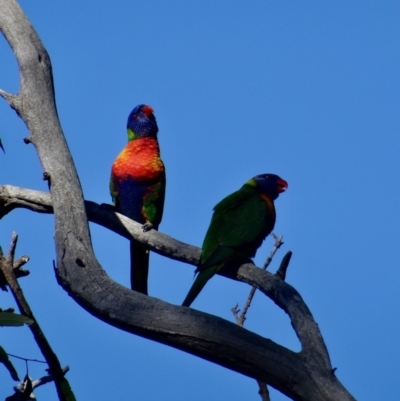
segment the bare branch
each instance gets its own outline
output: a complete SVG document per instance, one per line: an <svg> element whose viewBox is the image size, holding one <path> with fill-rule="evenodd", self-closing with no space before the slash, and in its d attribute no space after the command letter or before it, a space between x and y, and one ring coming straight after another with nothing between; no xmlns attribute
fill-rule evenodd
<svg viewBox="0 0 400 401"><path fill-rule="evenodd" d="M5 91L0 89L0 96L6 100L12 109L13 108L14 110L18 110L19 105L18 103L19 99L17 95L14 95L9 93Z"/></svg>
<svg viewBox="0 0 400 401"><path fill-rule="evenodd" d="M22 315L32 319L33 323L28 326L31 331L37 344L48 364L49 368L54 380L59 398L61 401L65 399L64 393L61 387L61 380L64 379L64 374L62 370L57 357L51 347L33 314L33 313L14 274L14 258L16 246L18 239L18 235L13 232L9 253L5 259L2 255L0 258L0 269L8 285Z"/></svg>
<svg viewBox="0 0 400 401"><path fill-rule="evenodd" d="M16 277L17 278L25 277L29 275L31 273L27 270L22 269L22 265L23 266L30 260L29 256L25 255L21 257L13 263L14 274Z"/></svg>
<svg viewBox="0 0 400 401"><path fill-rule="evenodd" d="M50 374L45 376L44 376L39 379L33 381L32 384L33 389L34 389L47 383L54 381L54 377ZM64 377L69 370L70 369L68 365L64 367L63 366L62 370Z"/></svg>
<svg viewBox="0 0 400 401"><path fill-rule="evenodd" d="M241 314L239 315L240 310L238 308L238 304L233 308L231 309L236 319L237 324L242 327L244 327L244 323L246 319L246 314L249 308L254 297L257 288L253 286L250 291L249 295L246 301ZM264 262L263 270L266 270L271 262L276 252L280 247L283 243L283 236L279 236L279 237L272 233L272 235L275 240L274 246L271 251L265 263ZM262 401L270 401L269 393L268 389L267 384L259 380L257 380L259 387L259 393Z"/></svg>
<svg viewBox="0 0 400 401"><path fill-rule="evenodd" d="M275 275L282 279L283 280L285 280L286 276L287 269L289 265L291 259L292 253L291 251L288 251L285 255L281 262L279 269L276 271Z"/></svg>
<svg viewBox="0 0 400 401"><path fill-rule="evenodd" d="M7 257L7 262L13 266L15 253L16 247L18 240L18 236L14 231L12 234L11 245L10 243L9 253Z"/></svg>
<svg viewBox="0 0 400 401"><path fill-rule="evenodd" d="M269 391L267 387L266 383L259 381L258 380L259 388L259 393L262 401L270 401Z"/></svg>
<svg viewBox="0 0 400 401"><path fill-rule="evenodd" d="M276 236L276 235L272 233L271 235L275 240L275 241L274 245L266 261L263 266L263 269L266 270L272 261L273 258L278 249L283 245L283 236Z"/></svg>
<svg viewBox="0 0 400 401"><path fill-rule="evenodd" d="M15 261L14 261L13 265L14 271L16 271L20 269L23 266L30 260L29 256L25 255L23 255L18 259Z"/></svg>
<svg viewBox="0 0 400 401"><path fill-rule="evenodd" d="M106 294L109 287L96 286L96 290L101 292L86 308L97 317L117 327L123 328L127 331L157 340L153 335L157 335L158 341L167 342L162 336L173 331L176 335L168 344L195 354L227 367L227 360L221 355L217 358L206 351L209 343L215 343L215 349L224 349L218 347L228 346L226 336L230 337L235 333L241 337L237 331L227 328L233 326L236 330L241 329L222 320L194 310L176 307L156 299L143 296L113 283L114 295ZM323 366L325 371L332 372L328 354L320 332L309 310L296 290L276 276L250 264L240 266L234 278L254 285L270 298L289 315L303 349L299 356L306 350L311 357L310 361L317 360L313 365ZM183 243L154 230L143 234L141 225L117 213L108 210L90 201L85 201L86 209L91 220L129 239L132 237L161 254L196 266L200 253L199 248ZM3 204L7 203L10 211L16 207L23 207L40 212L52 213L50 195L43 192L8 186L0 186L0 211ZM235 356L229 355L230 366L235 366L240 352L245 353L243 348L234 352ZM279 347L273 353L280 351L280 346L266 339L264 353L271 347ZM92 277L94 281L99 280L105 285L110 278ZM199 332L188 333L187 327L199 327ZM209 330L217 336L204 337ZM181 310L192 311L194 315L184 314ZM158 313L169 318L160 320ZM282 354L280 363L286 365ZM251 343L241 345L252 348ZM262 366L272 353L265 357ZM105 275L103 270L95 275ZM254 378L258 376L242 372ZM135 310L135 316L128 310ZM92 291L86 291L87 297ZM290 359L294 355L289 351ZM194 348L189 350L188 344ZM286 364L296 364L292 361ZM182 332L182 325L186 328ZM85 265L85 271L89 267ZM114 285L119 286L115 290ZM270 384L268 380L263 380Z"/></svg>
<svg viewBox="0 0 400 401"><path fill-rule="evenodd" d="M302 352L295 353L271 341L217 317L191 309L172 305L157 299L134 292L116 283L108 277L93 253L83 197L78 177L57 116L50 59L38 36L18 5L14 0L0 0L0 28L16 55L21 75L21 90L14 106L31 133L30 139L37 150L43 169L51 179L50 191L55 217L55 237L57 260L57 280L76 302L99 319L126 331L166 344L193 354L269 384L294 400L305 401L354 400L333 374L324 342L312 315L296 290L278 278L251 265L242 265L236 273L236 278L257 287L288 313L302 345ZM108 214L107 218L113 219L117 227L129 225L132 230L136 230L132 222L120 216ZM152 241L160 235L151 231L146 239L150 248L156 248ZM175 247L174 256L178 260L191 259ZM168 249L157 248L157 252L166 253ZM3 205L2 210L11 207ZM98 210L93 213L99 217Z"/></svg>
<svg viewBox="0 0 400 401"><path fill-rule="evenodd" d="M256 287L252 286L254 287L251 289L247 299L240 315L239 314L239 310L235 307L231 309L236 318L237 324L243 327L246 317L247 312L250 307L252 301L254 297L256 291ZM283 243L283 236L276 236L275 234L271 234L275 240L275 243L265 263L264 264L263 269L266 270L271 262L276 252L280 247Z"/></svg>
<svg viewBox="0 0 400 401"><path fill-rule="evenodd" d="M142 243L155 252L173 259L178 260L193 265L197 265L201 252L199 248L190 245L176 240L167 235L154 230L143 232L142 225L122 215L91 201L84 202L86 212L90 221L100 225L128 239L132 238ZM53 210L50 193L16 187L10 185L0 186L0 219L16 208L24 208L36 212L50 214Z"/></svg>
<svg viewBox="0 0 400 401"><path fill-rule="evenodd" d="M32 395L28 396L30 398L27 398L26 394L25 393L26 383L27 382L23 381L21 383L14 387L15 394L10 397L9 397L5 400L14 401L25 401L28 399L37 399L34 397L32 398ZM53 376L49 374L31 382L32 387L32 391L38 387L50 382L54 381L54 380ZM69 366L65 366L62 370L63 374L65 375L69 370Z"/></svg>
<svg viewBox="0 0 400 401"><path fill-rule="evenodd" d="M12 357L18 359L26 361L30 361L39 363L43 363L47 364L47 362L45 361L38 360L36 359L26 358L15 355L8 353L7 354L7 355Z"/></svg>

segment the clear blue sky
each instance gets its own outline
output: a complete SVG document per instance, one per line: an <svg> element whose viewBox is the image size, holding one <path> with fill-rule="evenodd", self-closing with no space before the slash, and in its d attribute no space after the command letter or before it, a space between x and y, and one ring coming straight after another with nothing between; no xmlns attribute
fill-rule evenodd
<svg viewBox="0 0 400 401"><path fill-rule="evenodd" d="M131 109L142 102L153 106L160 129L159 139L167 172L167 191L164 218L159 230L188 243L201 245L214 205L254 175L265 172L276 173L288 181L290 189L276 201L278 217L275 232L284 235L285 244L270 269L274 270L286 250L294 251L287 279L303 296L320 327L339 379L358 400L398 400L398 380L400 353L399 300L400 270L399 266L400 82L400 2L378 1L293 2L256 0L251 2L212 1L190 2L157 0L150 2L122 1L72 2L22 1L22 5L42 39L52 59L59 116L80 177L86 199L109 203L108 183L111 163L126 143L126 119ZM52 267L54 218L18 210L0 222L0 243L7 249L13 229L21 235L17 254L30 254L30 277L20 280L29 302L62 364L71 366L68 377L78 400L136 399L259 400L255 381L179 351L114 329L88 315L56 283ZM47 190L35 150L21 141L28 134L24 125L4 101L0 103L0 132L7 154L0 154L0 183ZM192 283L194 268L153 254L151 260L150 294L169 302L180 304ZM258 294L248 315L246 327L296 351L300 347L286 315L268 299ZM192 307L232 320L230 309L237 302L242 306L249 290L246 285L216 276L207 285ZM128 287L128 242L102 228L91 226L94 245L100 262L112 278ZM1 329L1 344L11 353L34 358L42 358L27 328L21 329ZM15 92L19 89L16 61L5 40L0 39L0 88ZM0 400L11 393L12 382L4 368L0 368ZM36 392L41 401L54 400L54 387L49 384ZM274 241L268 237L255 259L259 266L266 257ZM14 305L10 295L0 292L0 308ZM36 378L44 373L42 365L30 364L30 374ZM272 391L272 401L287 400L283 395ZM23 377L25 364L14 361Z"/></svg>

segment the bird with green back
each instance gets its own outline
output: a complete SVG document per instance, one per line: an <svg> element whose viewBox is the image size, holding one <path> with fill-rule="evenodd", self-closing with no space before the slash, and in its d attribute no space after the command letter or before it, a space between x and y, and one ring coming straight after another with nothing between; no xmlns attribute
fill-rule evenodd
<svg viewBox="0 0 400 401"><path fill-rule="evenodd" d="M238 266L238 263L243 262L255 256L257 250L261 245L263 241L273 230L276 219L276 213L274 203L278 196L288 188L287 182L274 174L260 174L247 181L239 190L226 197L214 207L214 212L202 246L200 261L195 272L197 276L182 305L189 307L210 278L220 270L232 266Z"/></svg>

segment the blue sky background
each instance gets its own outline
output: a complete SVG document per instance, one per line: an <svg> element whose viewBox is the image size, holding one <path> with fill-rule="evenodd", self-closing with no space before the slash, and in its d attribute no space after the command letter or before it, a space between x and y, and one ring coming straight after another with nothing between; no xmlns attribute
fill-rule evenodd
<svg viewBox="0 0 400 401"><path fill-rule="evenodd" d="M22 6L47 48L52 59L59 116L87 199L109 203L108 183L111 164L126 142L126 118L133 107L144 102L154 107L160 130L159 139L167 172L167 190L164 217L160 230L180 240L200 246L210 220L213 205L258 173L277 173L289 182L289 190L276 201L278 215L275 233L284 235L285 243L270 268L275 270L286 250L294 251L287 279L301 293L322 330L337 376L357 400L397 400L400 352L399 301L400 271L399 267L400 75L400 3L396 1L369 1L301 2L254 0L250 2L120 1L116 3L72 0L68 2L22 1ZM68 378L78 400L131 398L140 400L169 399L259 400L255 381L185 353L111 328L85 312L56 283L52 267L54 218L20 210L9 215L0 222L0 242L7 250L12 230L20 234L18 254L30 254L30 276L21 281L26 296L62 364L71 366ZM0 136L8 153L0 156L0 183L47 190L35 150L21 141L28 134L24 125L4 101L0 103ZM194 267L151 255L150 294L172 303L180 304L192 283ZM246 327L296 351L300 348L287 316L265 297L258 293L246 320ZM244 303L250 287L216 276L207 285L192 307L232 320L231 306ZM91 228L95 250L104 268L112 278L128 287L129 242L93 224ZM9 353L42 359L28 329L5 329L1 329L1 343ZM17 93L19 85L17 63L5 40L0 39L0 88ZM0 367L0 399L11 394L12 382L5 369ZM35 393L43 401L55 399L54 385L45 385ZM268 237L254 261L262 265L274 242ZM0 308L14 305L9 293L0 292ZM36 378L44 373L42 364L30 364L30 375ZM287 400L285 396L271 390L272 401ZM24 363L13 360L22 377L25 373Z"/></svg>

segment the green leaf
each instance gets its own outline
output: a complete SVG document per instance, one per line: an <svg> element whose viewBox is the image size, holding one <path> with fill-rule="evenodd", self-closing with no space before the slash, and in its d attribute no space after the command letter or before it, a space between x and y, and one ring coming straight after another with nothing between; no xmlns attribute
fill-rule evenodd
<svg viewBox="0 0 400 401"><path fill-rule="evenodd" d="M24 324L32 324L33 320L25 316L18 314L7 312L1 311L0 314L0 326L21 326Z"/></svg>
<svg viewBox="0 0 400 401"><path fill-rule="evenodd" d="M0 346L0 363L3 363L10 373L11 376L13 380L17 381L21 380L19 378L16 370L9 359L7 354L4 349Z"/></svg>

